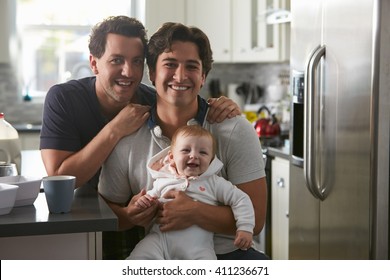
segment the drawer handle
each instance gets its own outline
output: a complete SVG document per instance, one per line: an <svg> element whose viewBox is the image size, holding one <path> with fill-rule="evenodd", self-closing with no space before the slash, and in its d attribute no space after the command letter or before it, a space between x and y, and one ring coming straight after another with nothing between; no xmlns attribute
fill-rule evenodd
<svg viewBox="0 0 390 280"><path fill-rule="evenodd" d="M283 178L278 178L277 181L277 186L281 188L285 187L285 183Z"/></svg>

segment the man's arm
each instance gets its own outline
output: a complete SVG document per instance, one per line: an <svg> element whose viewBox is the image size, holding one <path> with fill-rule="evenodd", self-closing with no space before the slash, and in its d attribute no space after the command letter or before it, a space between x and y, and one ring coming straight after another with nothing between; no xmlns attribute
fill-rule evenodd
<svg viewBox="0 0 390 280"><path fill-rule="evenodd" d="M231 208L227 206L215 206L203 203L198 201L194 201L183 192L175 191L170 193L170 198L175 198L173 201L165 203L159 213L157 222L161 225L160 230L165 231L183 229L193 225L197 225L208 231L225 234L235 235L236 229L236 223ZM255 222L254 235L259 234L264 226L266 216L267 200L267 191L266 180L265 177L236 186L249 195L253 205L255 213Z"/></svg>
<svg viewBox="0 0 390 280"><path fill-rule="evenodd" d="M136 104L129 104L96 135L84 148L77 152L73 152L50 149L41 149L41 155L48 175L61 175L63 174L76 176L76 187L80 187L94 176L120 139L136 131L145 122L149 115L150 106L144 106Z"/></svg>
<svg viewBox="0 0 390 280"><path fill-rule="evenodd" d="M95 136L95 138L82 149L80 151L74 152L52 149L42 149L41 154L45 167L46 171L48 175L72 175L76 176L76 187L80 187L94 176L120 139L136 131L146 121L149 116L149 106L144 106L136 104L129 104L110 122ZM227 98L210 99L210 108L209 119L219 121L221 121L226 118L234 116L240 113L238 106L231 100Z"/></svg>

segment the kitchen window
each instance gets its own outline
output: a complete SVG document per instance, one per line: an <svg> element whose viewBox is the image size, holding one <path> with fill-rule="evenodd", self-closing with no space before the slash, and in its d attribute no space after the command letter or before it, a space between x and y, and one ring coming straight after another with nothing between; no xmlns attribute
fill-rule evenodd
<svg viewBox="0 0 390 280"><path fill-rule="evenodd" d="M143 21L140 17L144 14L142 10L143 1L133 0L114 0L106 1L84 0L51 1L43 0L16 0L16 31L19 50L16 55L18 78L22 87L24 98L43 99L47 91L52 85L87 76L92 75L89 65L89 53L88 46L89 34L93 26L108 16L119 15L126 15L136 17Z"/></svg>

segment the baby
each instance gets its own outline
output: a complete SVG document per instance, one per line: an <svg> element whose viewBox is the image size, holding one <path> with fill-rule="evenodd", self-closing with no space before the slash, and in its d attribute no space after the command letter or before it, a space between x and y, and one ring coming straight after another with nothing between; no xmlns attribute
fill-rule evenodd
<svg viewBox="0 0 390 280"><path fill-rule="evenodd" d="M252 246L253 229L255 224L253 207L249 196L225 179L216 174L222 169L223 163L215 156L216 150L216 143L210 132L198 125L180 127L173 136L171 146L165 149L153 157L148 163L148 170L154 179L153 188L137 201L136 205L141 208L147 208L157 199L163 203L167 201L164 197L169 190L181 190L196 200L215 205L222 204L231 206L236 220L237 230L234 245L242 250L246 250ZM161 232L159 226L155 224L148 235L138 244L131 254L128 259L217 259L213 248L213 233L196 226L177 231Z"/></svg>

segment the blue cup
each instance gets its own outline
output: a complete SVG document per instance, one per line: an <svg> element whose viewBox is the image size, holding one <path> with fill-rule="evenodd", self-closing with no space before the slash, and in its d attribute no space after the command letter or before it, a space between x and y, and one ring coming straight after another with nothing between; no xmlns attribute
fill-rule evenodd
<svg viewBox="0 0 390 280"><path fill-rule="evenodd" d="M42 181L45 195L49 211L55 214L62 213L66 213L70 212L73 200L76 179L74 176L64 175L57 176L48 176L43 178Z"/></svg>

